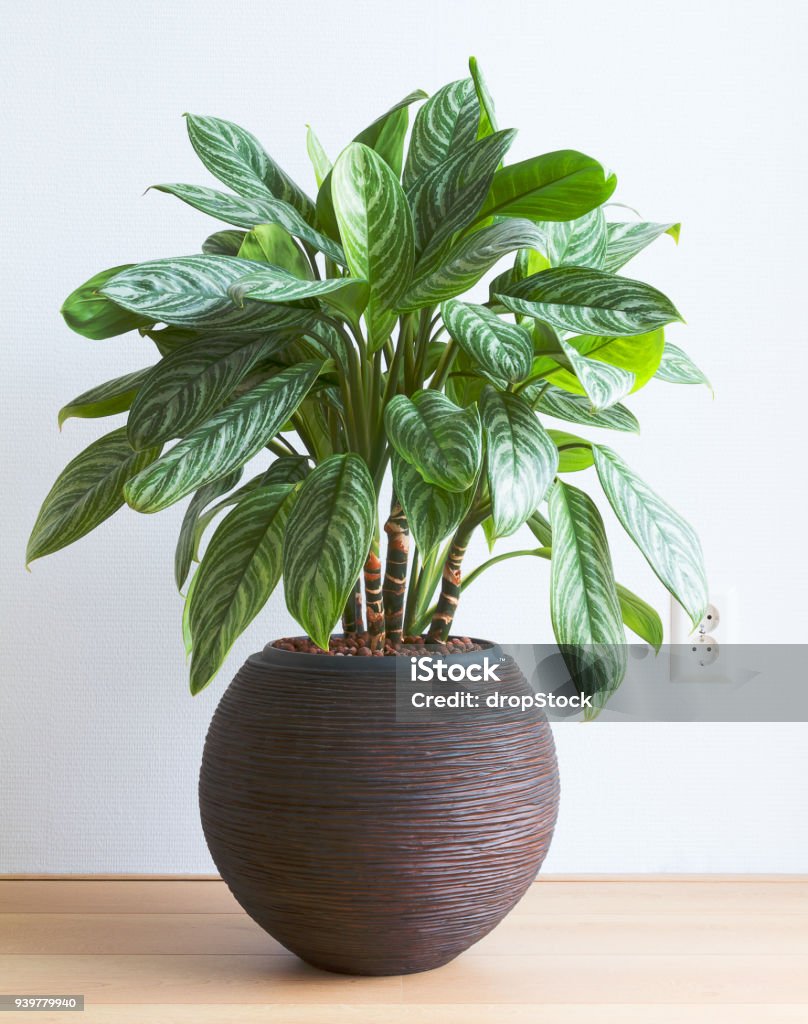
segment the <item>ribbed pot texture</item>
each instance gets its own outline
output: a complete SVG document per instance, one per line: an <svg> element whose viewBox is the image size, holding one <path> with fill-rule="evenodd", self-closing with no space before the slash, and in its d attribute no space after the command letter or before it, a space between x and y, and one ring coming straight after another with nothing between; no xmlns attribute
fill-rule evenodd
<svg viewBox="0 0 808 1024"><path fill-rule="evenodd" d="M557 815L559 787L555 750L549 725L540 714L479 709L448 721L396 722L396 658L352 658L279 651L271 646L248 659L226 691L214 715L205 744L199 790L202 822L208 846L220 873L245 911L280 943L312 965L345 974L386 975L424 971L446 963L491 931L523 896L545 858ZM484 652L449 656L453 663L497 659L500 693L527 694L528 686L515 663L493 647Z"/></svg>

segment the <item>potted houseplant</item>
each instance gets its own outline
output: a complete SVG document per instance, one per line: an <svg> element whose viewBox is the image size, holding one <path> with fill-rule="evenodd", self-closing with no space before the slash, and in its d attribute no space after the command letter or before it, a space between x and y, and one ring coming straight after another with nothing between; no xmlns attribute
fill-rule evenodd
<svg viewBox="0 0 808 1024"><path fill-rule="evenodd" d="M578 434L589 426L632 432L639 425L622 400L654 378L685 383L705 379L686 355L664 338L664 325L682 319L668 297L621 272L630 258L663 233L678 237L678 225L622 220L606 208L617 179L592 158L571 149L506 164L515 132L499 129L489 94L473 59L470 76L427 95L413 92L356 137L331 164L311 129L307 141L318 188L315 201L293 182L246 130L213 117L186 116L191 142L206 167L228 190L174 183L155 187L230 225L206 238L201 253L109 268L70 294L61 311L70 328L99 340L134 331L155 345L158 362L87 391L63 407L59 420L128 414L127 422L93 443L67 466L44 501L29 543L29 562L78 540L124 505L151 514L190 496L175 555L176 583L186 589L183 622L193 694L204 689L282 578L287 606L306 635L278 640L247 662L221 700L207 740L200 785L205 836L222 874L248 912L293 950L316 965L362 974L422 970L450 959L498 923L535 876L552 834L559 794L548 723L531 715L481 715L471 723L402 724L394 714L395 658L427 642L460 664L491 655L492 645L457 635L452 624L461 592L509 550L466 572L462 560L473 531L483 529L491 543L525 528L538 543L519 554L548 561L553 628L576 683L601 701L621 680L626 626L657 649L663 636L658 613L615 580L603 523L589 494L569 482L570 474L594 466L606 498L665 586L698 623L707 601L699 544L691 528L611 450ZM503 660L499 685L518 690L526 684L512 660ZM245 480L244 466L260 454L271 461ZM380 494L390 477L393 501L380 513ZM407 143L409 110L422 100Z"/></svg>

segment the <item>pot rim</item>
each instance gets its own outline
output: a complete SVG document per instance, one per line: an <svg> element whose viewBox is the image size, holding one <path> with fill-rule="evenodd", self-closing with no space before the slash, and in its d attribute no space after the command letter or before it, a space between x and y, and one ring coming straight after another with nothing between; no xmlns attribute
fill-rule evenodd
<svg viewBox="0 0 808 1024"><path fill-rule="evenodd" d="M394 674L398 665L406 664L408 656L361 657L355 656L341 657L330 654L316 654L297 651L287 651L274 647L271 641L261 650L250 655L247 660L254 663L275 664L300 667L309 666L315 669L345 670L351 672L374 672L378 674L382 668ZM472 642L481 646L482 650L467 652L453 652L440 656L451 660L455 664L473 664L481 658L486 657L497 660L504 657L504 653L499 645L494 642L470 636ZM430 654L429 645L424 645L424 655ZM332 634L332 636L342 636L345 634Z"/></svg>

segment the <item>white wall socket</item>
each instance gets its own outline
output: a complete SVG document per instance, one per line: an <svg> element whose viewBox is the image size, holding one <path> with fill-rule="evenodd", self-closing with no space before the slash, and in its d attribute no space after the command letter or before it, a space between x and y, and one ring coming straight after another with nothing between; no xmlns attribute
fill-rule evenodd
<svg viewBox="0 0 808 1024"><path fill-rule="evenodd" d="M675 600L671 599L670 637L671 651L671 680L677 682L729 682L722 666L721 646L736 643L738 639L738 606L737 590L732 587L716 587L710 591L710 604L702 622L694 629L688 615Z"/></svg>

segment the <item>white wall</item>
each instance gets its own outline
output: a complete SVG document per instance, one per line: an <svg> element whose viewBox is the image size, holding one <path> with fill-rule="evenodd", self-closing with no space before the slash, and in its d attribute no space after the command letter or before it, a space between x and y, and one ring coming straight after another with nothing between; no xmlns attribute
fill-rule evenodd
<svg viewBox="0 0 808 1024"><path fill-rule="evenodd" d="M511 158L569 146L591 153L618 170L619 198L655 220L683 220L680 249L665 238L636 263L636 273L663 288L685 313L689 325L670 330L711 376L717 392L655 384L634 399L644 434L618 441L623 454L695 524L703 539L712 579L738 588L742 639L803 642L806 589L804 398L808 367L805 302L806 174L804 44L807 16L801 2L531 2L278 3L142 0L137 4L81 0L59 5L40 1L7 6L2 124L5 224L0 254L4 298L2 556L0 727L0 872L204 872L211 868L196 816L196 772L206 724L227 679L246 654L292 626L279 595L238 645L219 681L194 701L188 696L171 559L181 508L150 518L122 512L90 537L24 572L22 552L39 503L62 465L110 424L70 420L59 435L55 411L84 388L152 361L150 345L134 336L93 343L69 332L57 314L63 296L92 273L113 264L195 251L214 223L165 195L140 193L155 181L208 181L184 136L184 110L228 117L254 130L294 176L312 187L304 146L305 123L312 121L331 154L391 103L418 85L430 90L463 74L468 53L477 53L495 95L502 125L521 128ZM806 726L566 726L556 730L564 785L562 816L547 868L554 871L807 871ZM467 595L462 628L510 642L547 639L546 565L508 563ZM610 523L623 580L668 607L643 561ZM494 591L510 571L517 582L508 601Z"/></svg>

